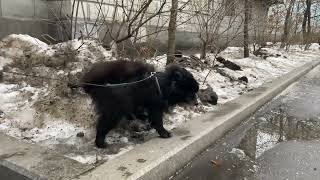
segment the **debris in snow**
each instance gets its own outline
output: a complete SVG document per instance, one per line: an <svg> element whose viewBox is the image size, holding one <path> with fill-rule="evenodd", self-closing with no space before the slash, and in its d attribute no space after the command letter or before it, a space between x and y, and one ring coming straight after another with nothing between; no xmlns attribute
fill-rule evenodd
<svg viewBox="0 0 320 180"><path fill-rule="evenodd" d="M247 157L244 151L240 149L236 148L232 148L232 150L228 153L234 154L241 160L246 160L247 158Z"/></svg>
<svg viewBox="0 0 320 180"><path fill-rule="evenodd" d="M224 65L225 67L235 71L240 71L242 70L240 66L238 65L237 64L225 59L224 58L219 56L219 57L216 58L216 60Z"/></svg>
<svg viewBox="0 0 320 180"><path fill-rule="evenodd" d="M201 61L200 58L194 55L191 55L190 58L195 61Z"/></svg>
<svg viewBox="0 0 320 180"><path fill-rule="evenodd" d="M222 164L222 162L218 160L212 160L210 161L213 167L220 167Z"/></svg>
<svg viewBox="0 0 320 180"><path fill-rule="evenodd" d="M3 82L3 73L1 69L0 70L0 83ZM1 68L1 67L0 66L0 68Z"/></svg>
<svg viewBox="0 0 320 180"><path fill-rule="evenodd" d="M254 172L258 172L259 168L259 166L257 165L253 165L253 170Z"/></svg>
<svg viewBox="0 0 320 180"><path fill-rule="evenodd" d="M242 82L248 83L249 82L247 77L245 76L240 77L237 79L240 81L244 81Z"/></svg>
<svg viewBox="0 0 320 180"><path fill-rule="evenodd" d="M197 56L191 55L190 57L186 56L178 57L175 59L175 62L181 66L186 68L201 69L208 68L209 64L207 61L203 61L196 57Z"/></svg>
<svg viewBox="0 0 320 180"><path fill-rule="evenodd" d="M209 104L216 105L218 101L218 95L214 91L210 85L209 86L208 84L206 89L200 89L198 93L199 99L200 99L202 103L207 104Z"/></svg>
<svg viewBox="0 0 320 180"><path fill-rule="evenodd" d="M75 135L78 137L82 137L80 138L84 137L84 133L82 132L80 132Z"/></svg>
<svg viewBox="0 0 320 180"><path fill-rule="evenodd" d="M178 51L176 51L174 55L176 58L182 58L183 56L182 52Z"/></svg>
<svg viewBox="0 0 320 180"><path fill-rule="evenodd" d="M4 117L4 113L1 109L0 111L0 118L3 118Z"/></svg>
<svg viewBox="0 0 320 180"><path fill-rule="evenodd" d="M262 48L263 47L260 47L252 53L256 56L264 57L262 58L265 59L266 59L266 57L270 56L270 55L267 50Z"/></svg>
<svg viewBox="0 0 320 180"><path fill-rule="evenodd" d="M217 68L216 71L223 76L228 78L232 81L236 81L245 82L247 83L248 79L244 76L238 77L239 76L235 73L227 69L221 68Z"/></svg>

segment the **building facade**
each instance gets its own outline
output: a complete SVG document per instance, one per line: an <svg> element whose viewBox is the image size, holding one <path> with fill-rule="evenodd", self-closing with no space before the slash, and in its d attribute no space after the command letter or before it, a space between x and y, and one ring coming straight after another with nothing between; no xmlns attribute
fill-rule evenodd
<svg viewBox="0 0 320 180"><path fill-rule="evenodd" d="M120 36L125 35L127 28L120 25L127 12L122 8L127 5L126 9L134 10L140 8L142 0L136 0L132 1L126 0L122 1L116 0L35 0L0 0L0 39L11 33L22 33L29 34L35 37L49 41L61 41L72 38L77 38L84 34L89 34L102 40L107 44L113 39L105 34L110 29L102 27L101 23L113 24L111 29L122 29ZM241 33L235 35L235 31L239 32L238 25L240 28L243 18L243 0L194 0L190 1L186 0L179 0L179 7L176 40L177 48L185 48L196 47L200 44L199 33L201 30L199 22L199 13L205 14L209 17L216 18L212 16L214 9L224 6L232 1L238 1L232 6L228 6L228 11L219 26L219 41L228 41L228 38L233 37L231 45L241 45L242 41L242 37ZM154 17L140 28L138 32L140 39L136 42L149 42L153 41L155 45L165 47L167 40L167 29L169 18L171 1L166 1L161 14ZM252 38L260 38L262 42L265 33L267 21L268 10L270 6L279 2L275 0L251 0L250 5L250 15L251 23L250 34ZM164 0L153 0L145 13L145 18L152 16L161 7ZM97 17L104 17L105 21L97 21ZM234 23L230 28L230 19L233 19ZM124 2L120 8L119 2ZM132 9L131 6L130 2L134 2ZM156 28L160 32L154 33ZM71 19L72 13L74 18ZM217 10L222 12L222 9ZM72 26L69 22L72 21Z"/></svg>

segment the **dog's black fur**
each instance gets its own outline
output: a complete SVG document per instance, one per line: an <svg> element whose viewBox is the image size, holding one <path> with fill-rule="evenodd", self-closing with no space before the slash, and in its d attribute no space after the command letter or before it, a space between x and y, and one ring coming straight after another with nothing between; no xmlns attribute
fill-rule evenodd
<svg viewBox="0 0 320 180"><path fill-rule="evenodd" d="M164 138L168 138L172 135L163 127L163 121L162 117L163 113L167 107L179 103L190 102L196 99L196 94L199 89L199 85L190 72L176 65L171 65L166 68L164 72L157 72L155 76L141 82L123 86L109 87L102 87L87 85L84 83L105 84L111 83L109 84L132 82L143 79L151 74L154 70L153 66L144 63L121 60L95 64L90 71L83 76L83 87L86 93L88 93L94 101L98 115L99 115L96 128L97 132L95 142L97 147L102 148L106 148L105 137L110 130L114 128L122 117L130 116L131 115L142 109L147 111L149 121L151 122L152 127L156 129L160 136ZM157 77L160 87L161 93L160 93L155 77Z"/></svg>

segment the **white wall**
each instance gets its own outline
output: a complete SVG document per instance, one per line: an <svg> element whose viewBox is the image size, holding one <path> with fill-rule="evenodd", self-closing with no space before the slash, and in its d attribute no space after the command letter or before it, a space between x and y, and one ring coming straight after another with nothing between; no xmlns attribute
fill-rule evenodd
<svg viewBox="0 0 320 180"><path fill-rule="evenodd" d="M48 20L57 25L59 23L54 21L58 19L62 21L66 19L66 16L70 16L72 11L72 4L73 0L52 0L48 1L40 0L0 0L0 15L4 18L22 20L28 20L36 22L43 23ZM197 36L198 29L197 26L197 20L194 15L195 10L193 4L188 4L183 11L178 13L177 25L188 20L188 22L177 27L178 31L177 42L187 41L191 44L198 43ZM85 17L88 24L88 28L90 31L98 15L98 9L99 7L95 1L83 0L83 9L81 3L79 4L78 17L78 22L81 22L77 27L77 33L80 29L85 32L85 27L82 23ZM143 27L139 32L142 37L148 32L150 32L157 24L168 26L171 1L169 0L163 9L168 12L154 18ZM260 27L259 32L263 32L264 27L266 20L266 9L263 5L264 0L255 0L252 4L255 24L259 24ZM115 7L115 0L105 0L102 8L107 21L111 22ZM150 39L158 38L163 43L167 41L167 32L163 32L156 36L144 37L141 41L146 41ZM154 0L148 10L148 13L156 12L159 8L162 0ZM121 21L124 15L120 8L116 15L118 21ZM9 26L10 30L4 29L3 25L0 30L4 31L13 32L16 26ZM134 0L136 8L137 8L142 0ZM24 31L23 30L31 27L19 27L19 33ZM179 0L179 6L182 6L187 0ZM233 33L232 28L226 35L226 37ZM101 37L104 32L102 30L101 34L96 34L97 37ZM221 32L226 24L226 23L221 25ZM77 3L74 7L74 14L77 7ZM238 9L241 9L241 3L239 3ZM192 0L195 1L201 2L205 0ZM52 29L53 25L48 31L54 31ZM40 28L45 29L43 24ZM60 32L55 32L57 36ZM227 22L228 17L224 20ZM216 0L216 2L224 0ZM79 37L79 32L76 37ZM25 31L28 33L29 29Z"/></svg>

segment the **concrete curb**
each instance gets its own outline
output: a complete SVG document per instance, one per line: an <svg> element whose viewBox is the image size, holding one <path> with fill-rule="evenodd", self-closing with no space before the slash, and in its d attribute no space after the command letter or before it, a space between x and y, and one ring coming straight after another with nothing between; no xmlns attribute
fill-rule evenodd
<svg viewBox="0 0 320 180"><path fill-rule="evenodd" d="M1 144L0 153L0 179L7 180L39 180L46 179L55 180L57 179L62 180L67 179L71 179L83 173L88 171L94 167L88 165L82 164L74 160L70 159L51 151L39 146L22 142L16 139L0 133L0 140Z"/></svg>
<svg viewBox="0 0 320 180"><path fill-rule="evenodd" d="M214 142L230 129L252 114L263 105L281 92L291 84L307 73L312 69L317 66L320 62L311 62L290 72L287 74L278 78L274 81L266 84L227 103L219 107L212 112L206 114L196 119L190 121L173 131L174 136L169 139L153 139L141 145L137 145L134 149L114 159L103 164L91 171L76 178L81 180L90 179L104 180L139 179L144 180L167 179L186 164L194 157Z"/></svg>

